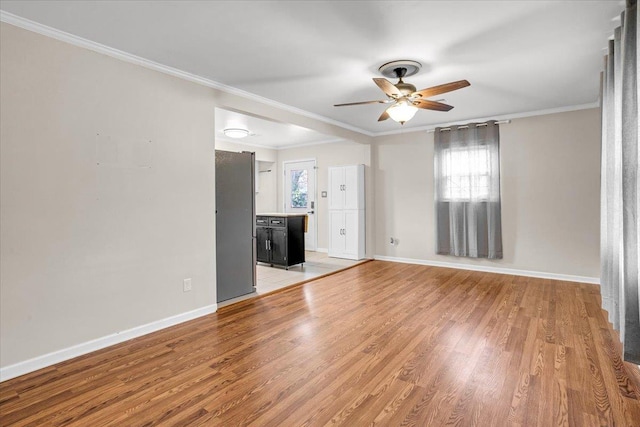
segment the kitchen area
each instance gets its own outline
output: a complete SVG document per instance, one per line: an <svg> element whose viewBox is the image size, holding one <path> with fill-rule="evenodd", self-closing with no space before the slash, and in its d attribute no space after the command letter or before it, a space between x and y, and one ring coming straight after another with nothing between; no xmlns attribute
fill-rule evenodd
<svg viewBox="0 0 640 427"><path fill-rule="evenodd" d="M224 305L257 295L272 292L291 285L329 274L365 261L364 187L365 165L356 163L368 161L369 151L367 146L339 140L293 125L274 122L221 109L216 109L216 206L218 303ZM230 137L224 132L229 129L245 130L243 138ZM357 201L340 207L340 197L351 197L357 195ZM332 167L346 161L352 161L351 172L345 176L345 166ZM242 158L241 163L231 165L230 157ZM360 193L345 190L353 190L359 181ZM355 243L348 239L358 236ZM225 161L218 165L219 158Z"/></svg>

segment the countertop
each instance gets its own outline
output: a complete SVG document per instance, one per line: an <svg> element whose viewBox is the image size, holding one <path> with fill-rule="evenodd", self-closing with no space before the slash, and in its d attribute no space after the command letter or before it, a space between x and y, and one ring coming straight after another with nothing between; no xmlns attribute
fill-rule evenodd
<svg viewBox="0 0 640 427"><path fill-rule="evenodd" d="M305 216L308 214L302 213L257 213L256 216L262 216L275 217L273 216L280 217L290 217L301 216Z"/></svg>

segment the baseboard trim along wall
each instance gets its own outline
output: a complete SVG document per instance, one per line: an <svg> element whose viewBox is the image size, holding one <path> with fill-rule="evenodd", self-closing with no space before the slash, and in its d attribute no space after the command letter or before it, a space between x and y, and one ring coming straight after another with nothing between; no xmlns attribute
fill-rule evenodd
<svg viewBox="0 0 640 427"><path fill-rule="evenodd" d="M326 248L319 248L319 246L316 250L316 252L324 253L328 253L328 249Z"/></svg>
<svg viewBox="0 0 640 427"><path fill-rule="evenodd" d="M124 331L112 334L70 347L56 351L5 367L0 369L0 382L8 380L55 364L95 351L166 328L213 313L217 311L217 304L211 305L132 328Z"/></svg>
<svg viewBox="0 0 640 427"><path fill-rule="evenodd" d="M442 267L479 271L522 276L557 280L595 284L600 284L600 279L597 277L591 277L570 275L544 272L495 267L482 265L475 265L460 263L455 263L427 260L423 260L407 258L392 257L379 255L375 255L376 260L413 264Z"/></svg>

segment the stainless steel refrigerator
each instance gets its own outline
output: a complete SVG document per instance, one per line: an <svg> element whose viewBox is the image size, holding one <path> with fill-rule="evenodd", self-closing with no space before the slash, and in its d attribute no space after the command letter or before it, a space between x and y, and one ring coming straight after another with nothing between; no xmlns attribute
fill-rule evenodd
<svg viewBox="0 0 640 427"><path fill-rule="evenodd" d="M216 197L216 249L217 303L251 293L255 291L256 277L255 187L255 154L248 152L241 153L216 150L215 155Z"/></svg>

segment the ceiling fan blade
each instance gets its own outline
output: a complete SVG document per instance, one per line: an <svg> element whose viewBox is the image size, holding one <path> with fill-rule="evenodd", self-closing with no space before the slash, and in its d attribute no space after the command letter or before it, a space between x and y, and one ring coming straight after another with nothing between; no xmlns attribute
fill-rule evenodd
<svg viewBox="0 0 640 427"><path fill-rule="evenodd" d="M471 85L467 80L461 80L440 85L414 92L411 96L419 96L423 98L426 98L440 94L460 89Z"/></svg>
<svg viewBox="0 0 640 427"><path fill-rule="evenodd" d="M418 108L431 110L444 111L448 111L455 107L446 104L434 101L426 100L416 100L413 104Z"/></svg>
<svg viewBox="0 0 640 427"><path fill-rule="evenodd" d="M387 120L389 117L389 115L386 109L381 115L378 120L379 122L382 121Z"/></svg>
<svg viewBox="0 0 640 427"><path fill-rule="evenodd" d="M370 101L356 102L339 104L335 104L334 107L344 106L359 105L372 104L383 103L387 103L391 101L389 100L377 100L375 101Z"/></svg>
<svg viewBox="0 0 640 427"><path fill-rule="evenodd" d="M373 80L380 88L383 92L389 96L394 97L399 97L403 96L402 92L394 85L385 78L373 78Z"/></svg>

